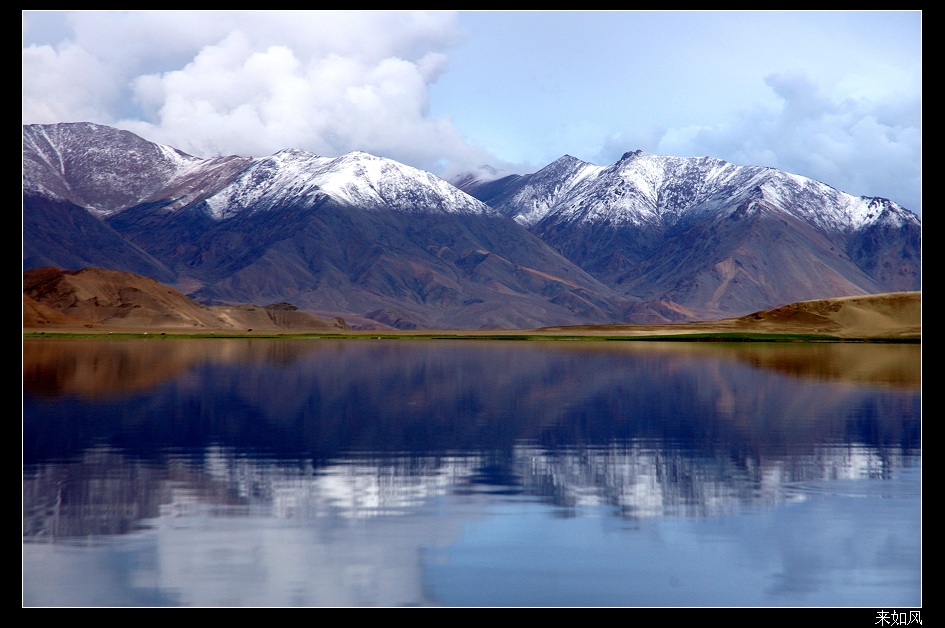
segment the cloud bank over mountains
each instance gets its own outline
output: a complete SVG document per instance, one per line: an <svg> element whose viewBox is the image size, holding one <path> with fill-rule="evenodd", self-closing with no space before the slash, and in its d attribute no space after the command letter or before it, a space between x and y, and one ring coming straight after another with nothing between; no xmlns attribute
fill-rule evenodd
<svg viewBox="0 0 945 628"><path fill-rule="evenodd" d="M200 156L226 154L265 155L286 147L301 147L329 157L361 149L432 170L442 160L480 163L489 156L468 146L449 119L428 117L427 88L447 67L446 49L460 41L455 14L414 12L260 12L227 14L162 12L94 13L70 14L75 38L54 44L24 47L24 117L39 122L86 120L112 124Z"/></svg>
<svg viewBox="0 0 945 628"><path fill-rule="evenodd" d="M360 149L448 177L486 165L520 173L532 172L566 153L597 164L611 163L629 149L674 156L716 156L738 164L769 166L810 177L855 195L885 196L921 214L921 12L630 12L266 11L24 11L23 16L23 124L89 121L125 129L202 157L233 154L258 157L292 146L330 157Z"/></svg>

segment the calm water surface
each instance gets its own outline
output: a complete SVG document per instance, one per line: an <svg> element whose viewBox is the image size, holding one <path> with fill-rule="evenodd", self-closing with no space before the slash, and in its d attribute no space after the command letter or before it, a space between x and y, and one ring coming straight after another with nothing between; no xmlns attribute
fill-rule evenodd
<svg viewBox="0 0 945 628"><path fill-rule="evenodd" d="M23 349L23 604L27 606L791 606L895 608L921 607L921 358L917 345L817 345L743 344L217 339L153 339L129 340L25 339Z"/></svg>

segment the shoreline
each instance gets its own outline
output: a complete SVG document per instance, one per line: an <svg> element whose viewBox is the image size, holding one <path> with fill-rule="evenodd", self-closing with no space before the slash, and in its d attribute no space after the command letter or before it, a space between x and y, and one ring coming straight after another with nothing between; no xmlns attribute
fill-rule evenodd
<svg viewBox="0 0 945 628"><path fill-rule="evenodd" d="M791 330L773 331L712 330L702 329L651 329L646 325L647 329L629 330L505 330L447 330L357 331L335 332L294 330L161 330L42 329L23 330L23 339L96 338L109 339L296 339L327 340L466 340L471 341L568 342L765 342L796 343L886 343L921 344L921 333L902 335L842 335Z"/></svg>

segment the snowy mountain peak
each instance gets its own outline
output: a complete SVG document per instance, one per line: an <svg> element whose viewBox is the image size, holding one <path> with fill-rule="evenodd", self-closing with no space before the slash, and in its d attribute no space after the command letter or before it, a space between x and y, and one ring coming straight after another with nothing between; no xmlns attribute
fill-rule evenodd
<svg viewBox="0 0 945 628"><path fill-rule="evenodd" d="M428 172L417 169L398 162L359 151L355 151L326 162L324 168L316 174L315 180L324 192L337 201L369 208L387 207L396 211L411 212L435 212L480 214L495 213L491 208L445 181Z"/></svg>
<svg viewBox="0 0 945 628"><path fill-rule="evenodd" d="M583 178L590 174L601 170L601 167L584 161L578 158L566 154L543 168L533 175L537 179L549 179L557 177L571 177Z"/></svg>
<svg viewBox="0 0 945 628"><path fill-rule="evenodd" d="M269 157L258 159L235 180L208 200L212 216L220 220L235 215L250 207L254 211L262 211L289 203L313 203L316 198L326 196L337 202L367 209L390 209L407 212L490 213L493 209L431 174L391 160L360 151L354 151L336 158L322 157L301 149L285 149Z"/></svg>

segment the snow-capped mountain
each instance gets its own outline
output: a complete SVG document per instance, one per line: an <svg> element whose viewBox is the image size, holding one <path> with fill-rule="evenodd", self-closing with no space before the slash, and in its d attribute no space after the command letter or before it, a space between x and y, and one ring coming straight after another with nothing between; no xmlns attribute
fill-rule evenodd
<svg viewBox="0 0 945 628"><path fill-rule="evenodd" d="M24 126L24 268L51 265L72 269L96 265L155 277L206 303L287 302L316 313L398 327L524 327L618 320L627 302L510 219L432 174L359 151L331 159L291 148L263 158L230 157L202 160L108 127L81 123Z"/></svg>
<svg viewBox="0 0 945 628"><path fill-rule="evenodd" d="M684 158L651 155L638 151L626 153L618 162L603 168L566 155L536 173L465 186L466 190L519 222L596 277L625 294L675 303L702 316L723 316L735 312L746 313L777 301L804 300L812 294L843 295L920 289L920 220L916 215L887 199L852 196L813 180L771 168L735 165L712 157Z"/></svg>
<svg viewBox="0 0 945 628"><path fill-rule="evenodd" d="M854 197L817 182L770 168L734 165L714 158L675 158L631 152L611 166L596 166L567 155L534 174L491 177L487 168L453 185L429 173L361 151L329 158L290 148L265 157L228 156L202 159L113 128L86 123L23 126L23 269L49 265L70 269L98 266L154 277L205 303L286 302L318 314L395 327L528 327L582 323L651 322L741 315L799 300L920 289L921 222L917 216L889 200Z"/></svg>

